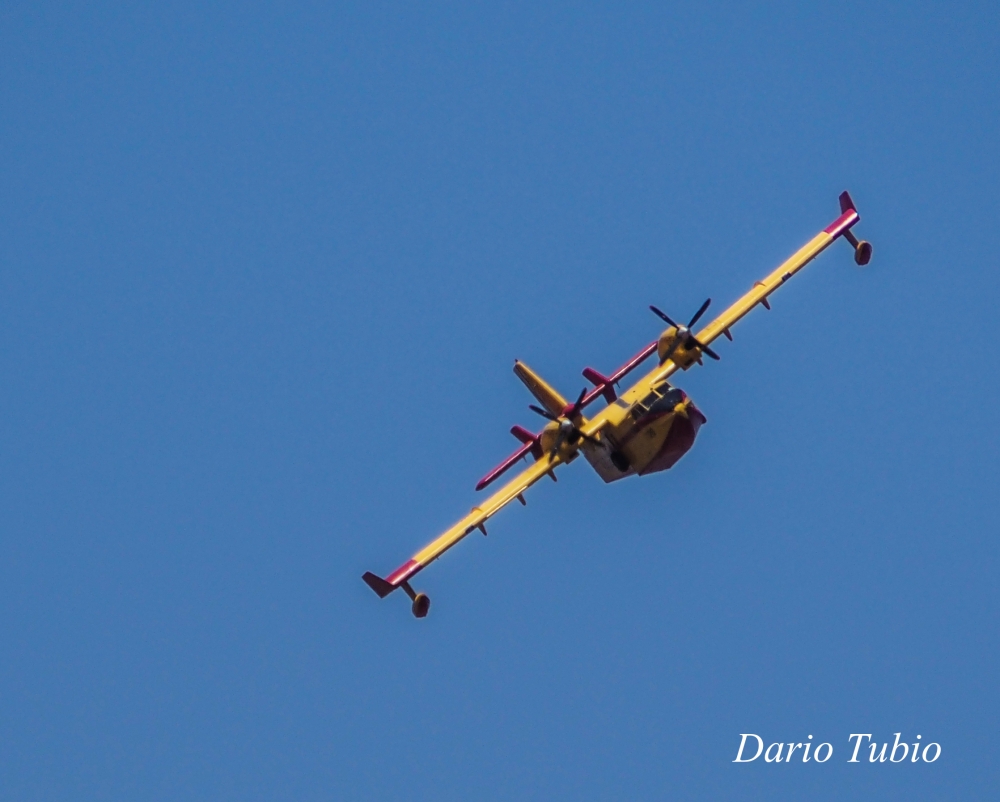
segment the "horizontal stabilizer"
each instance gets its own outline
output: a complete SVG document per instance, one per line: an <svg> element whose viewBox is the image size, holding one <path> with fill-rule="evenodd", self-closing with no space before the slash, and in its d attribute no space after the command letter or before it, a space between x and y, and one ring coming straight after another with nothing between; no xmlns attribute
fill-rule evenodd
<svg viewBox="0 0 1000 802"><path fill-rule="evenodd" d="M384 598L397 588L386 580L378 576L371 572L366 572L362 578L380 598Z"/></svg>
<svg viewBox="0 0 1000 802"><path fill-rule="evenodd" d="M511 434L524 444L531 444L530 452L536 460L541 458L543 452L540 443L540 436L532 433L519 425L515 425L510 429Z"/></svg>
<svg viewBox="0 0 1000 802"><path fill-rule="evenodd" d="M532 442L529 442L524 444L498 466L492 470L477 483L476 488L477 491L481 490L490 484L511 468L520 460L524 458L529 454L534 453L536 450L540 452L540 446Z"/></svg>
<svg viewBox="0 0 1000 802"><path fill-rule="evenodd" d="M533 443L538 439L538 437L519 425L513 425L510 431L516 438L524 444Z"/></svg>
<svg viewBox="0 0 1000 802"><path fill-rule="evenodd" d="M599 396L603 395L608 404L613 403L616 399L616 394L613 388L620 380L637 367L650 356L657 351L658 341L653 341L609 377L605 377L597 371L589 367L584 370L582 375L596 386L584 397L582 406L587 406Z"/></svg>
<svg viewBox="0 0 1000 802"><path fill-rule="evenodd" d="M588 367L583 370L584 377L593 384L598 391L603 395L608 404L613 404L617 397L613 384L611 380L592 368Z"/></svg>

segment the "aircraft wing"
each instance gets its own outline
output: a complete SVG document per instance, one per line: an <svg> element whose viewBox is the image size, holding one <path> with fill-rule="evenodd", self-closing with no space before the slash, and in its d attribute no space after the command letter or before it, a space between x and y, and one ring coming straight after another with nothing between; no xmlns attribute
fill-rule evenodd
<svg viewBox="0 0 1000 802"><path fill-rule="evenodd" d="M508 504L516 499L525 504L523 493L546 474L550 474L555 480L554 468L563 463L561 456L546 453L479 505L472 508L470 513L457 522L384 579L370 572L364 574L363 579L382 599L400 586L412 597L412 591L409 587L408 580L466 536L477 529L486 534L485 525L486 521Z"/></svg>
<svg viewBox="0 0 1000 802"><path fill-rule="evenodd" d="M849 193L845 192L840 196L841 216L819 233L764 279L755 283L749 291L697 334L697 339L707 345L721 335L759 304L769 308L768 297L842 235L846 235L849 240L853 240L848 230L860 220ZM856 246L859 252L856 260L860 264L866 264L871 252L869 243L861 243ZM862 247L868 247L867 255L863 256Z"/></svg>
<svg viewBox="0 0 1000 802"><path fill-rule="evenodd" d="M849 230L861 219L849 194L846 190L840 197L841 215L761 281L757 281L749 291L695 335L700 342L708 345L723 334L732 339L729 329L759 304L770 309L768 297L841 236L848 240L856 250L855 261L860 265L867 264L871 256L871 247L869 243L857 240ZM678 369L669 359L655 376L654 383L664 380Z"/></svg>

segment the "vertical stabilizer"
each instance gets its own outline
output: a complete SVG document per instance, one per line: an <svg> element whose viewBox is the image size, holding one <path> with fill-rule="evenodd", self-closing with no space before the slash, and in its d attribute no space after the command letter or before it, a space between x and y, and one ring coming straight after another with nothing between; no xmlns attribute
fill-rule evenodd
<svg viewBox="0 0 1000 802"><path fill-rule="evenodd" d="M514 372L545 409L555 416L561 415L569 403L553 388L522 362L515 360Z"/></svg>

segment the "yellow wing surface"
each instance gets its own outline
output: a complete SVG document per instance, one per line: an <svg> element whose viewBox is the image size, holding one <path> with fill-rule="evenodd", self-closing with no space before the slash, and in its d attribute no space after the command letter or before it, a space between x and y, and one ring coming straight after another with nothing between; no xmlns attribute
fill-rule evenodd
<svg viewBox="0 0 1000 802"><path fill-rule="evenodd" d="M844 192L841 196L842 215L828 227L819 233L764 279L755 283L753 288L710 323L696 335L700 342L710 344L758 305L768 306L768 297L828 247L842 234L847 235L856 249L856 261L860 264L866 264L871 254L871 246L865 242L859 242L850 235L849 230L860 218L848 193Z"/></svg>
<svg viewBox="0 0 1000 802"><path fill-rule="evenodd" d="M540 458L480 504L472 508L470 512L384 579L370 572L364 574L363 578L381 598L401 586L412 595L408 584L409 579L473 531L479 530L486 535L485 522L508 504L516 499L525 504L523 493L548 473L554 479L554 468L563 463L563 458L558 454L545 453Z"/></svg>
<svg viewBox="0 0 1000 802"><path fill-rule="evenodd" d="M769 308L768 298L772 294L841 236L845 236L855 249L855 260L860 265L867 264L871 256L871 247L869 243L857 240L849 231L860 219L849 194L845 192L840 195L841 216L820 232L762 280L756 282L750 290L696 334L697 341L709 345L722 335L759 304ZM621 396L623 402L629 404L646 396L652 387L661 384L677 371L678 367L672 360L668 360L637 381L635 385ZM622 410L611 405L595 415L589 423L589 432L598 429L609 419L614 419L622 416Z"/></svg>

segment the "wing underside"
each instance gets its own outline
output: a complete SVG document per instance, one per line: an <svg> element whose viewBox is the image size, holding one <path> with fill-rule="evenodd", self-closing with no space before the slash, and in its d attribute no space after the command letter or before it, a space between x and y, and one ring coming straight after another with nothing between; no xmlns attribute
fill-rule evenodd
<svg viewBox="0 0 1000 802"><path fill-rule="evenodd" d="M839 237L844 236L856 249L856 260L858 264L866 264L872 255L870 243L857 241L849 230L861 219L850 196L846 191L840 195L841 215L762 280L755 282L752 288L711 322L696 334L697 341L708 345L724 334L731 339L730 328L758 305L770 310L769 297L828 247ZM655 371L648 377L650 385L663 381L676 371L677 367L671 360L667 360L659 371Z"/></svg>
<svg viewBox="0 0 1000 802"><path fill-rule="evenodd" d="M384 579L370 572L366 573L363 578L381 598L401 586L408 590L408 580L473 531L480 530L485 536L487 520L516 499L526 505L523 493L540 479L548 474L555 480L554 469L563 462L561 456L545 453L539 460L528 467L479 505L472 508L470 512Z"/></svg>

